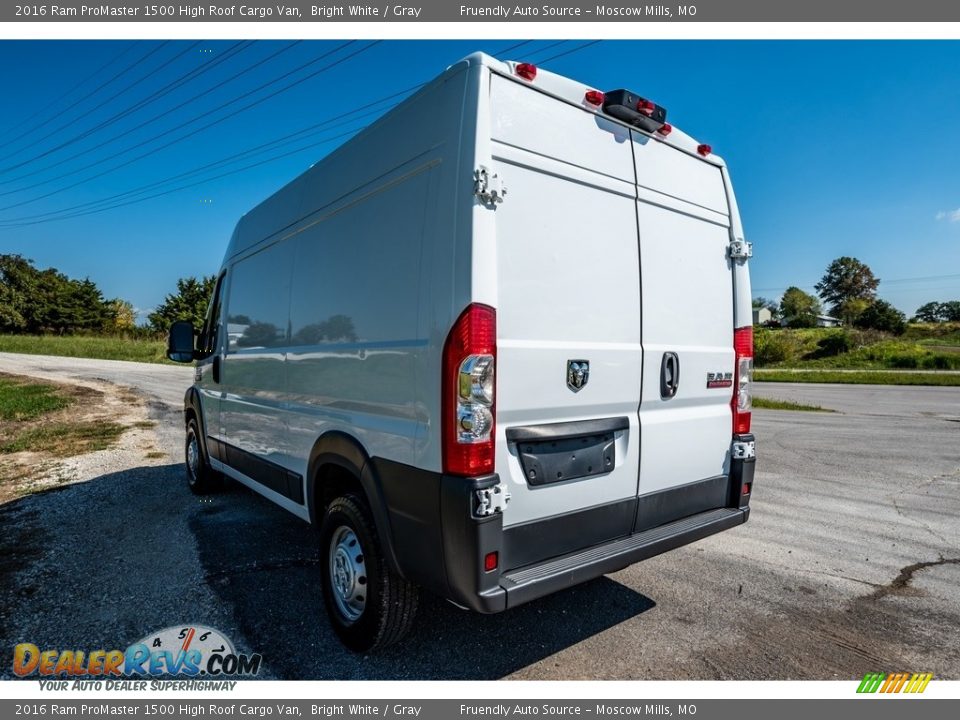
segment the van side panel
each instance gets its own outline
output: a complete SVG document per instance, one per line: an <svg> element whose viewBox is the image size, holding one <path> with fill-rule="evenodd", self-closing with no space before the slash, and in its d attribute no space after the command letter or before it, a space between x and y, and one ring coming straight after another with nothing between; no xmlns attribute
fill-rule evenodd
<svg viewBox="0 0 960 720"><path fill-rule="evenodd" d="M451 69L244 216L226 253L231 285L227 327L234 341L223 372L237 384L224 408L237 446L273 464L262 467L286 482L294 476L301 487L280 489L288 497L307 498L308 466L313 445L327 432L341 431L360 441L367 456L438 471L441 453L430 442L431 413L439 409L439 355L446 332L445 318L452 310L454 248L458 207L455 199L470 191L469 175L458 184L467 65L463 63ZM259 490L276 501L274 489L261 473ZM285 269L255 259L284 257Z"/></svg>
<svg viewBox="0 0 960 720"><path fill-rule="evenodd" d="M250 464L237 458L275 463L281 462L279 451L285 431L283 419L284 363L290 295L290 278L293 262L293 247L287 243L278 243L242 258L231 265L228 271L228 294L222 320L227 328L227 345L221 371L221 440L227 444L226 463L233 466Z"/></svg>
<svg viewBox="0 0 960 720"><path fill-rule="evenodd" d="M287 354L288 454L294 464L307 458L318 436L346 425L370 454L411 465L418 424L424 421L416 395L416 369L422 362L428 341L418 333L421 246L433 194L438 190L432 174L440 159L408 167L394 180L315 220L297 234L290 312L291 339Z"/></svg>

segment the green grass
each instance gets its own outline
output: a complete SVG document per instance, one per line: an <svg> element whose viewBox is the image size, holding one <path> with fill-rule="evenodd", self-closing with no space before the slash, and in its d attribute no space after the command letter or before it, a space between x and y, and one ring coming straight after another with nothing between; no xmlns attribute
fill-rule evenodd
<svg viewBox="0 0 960 720"><path fill-rule="evenodd" d="M780 410L814 412L836 412L833 410L824 408L820 406L797 403L788 401L757 397L752 398L752 404L754 408L765 409Z"/></svg>
<svg viewBox="0 0 960 720"><path fill-rule="evenodd" d="M25 382L18 378L0 376L0 420L20 422L37 418L47 413L66 407L72 402L70 398L60 394L59 389L53 385L42 383Z"/></svg>
<svg viewBox="0 0 960 720"><path fill-rule="evenodd" d="M120 360L159 363L169 363L165 356L166 346L164 341L126 338L121 337L65 336L0 335L0 352L6 352L86 358Z"/></svg>
<svg viewBox="0 0 960 720"><path fill-rule="evenodd" d="M960 370L960 324L954 323L937 324L911 324L903 335L897 336L877 331L848 328L779 329L757 328L755 332L755 361L758 368L774 369L835 370ZM935 380L925 384L939 384Z"/></svg>
<svg viewBox="0 0 960 720"><path fill-rule="evenodd" d="M25 451L43 451L57 457L69 457L80 454L106 449L123 433L125 428L117 423L102 421L93 422L55 423L33 427L19 432L11 439L0 445L0 453L11 453Z"/></svg>
<svg viewBox="0 0 960 720"><path fill-rule="evenodd" d="M908 372L866 370L858 371L847 371L812 369L791 370L787 369L761 369L755 371L754 378L759 382L827 383L851 384L943 386L960 386L960 373Z"/></svg>

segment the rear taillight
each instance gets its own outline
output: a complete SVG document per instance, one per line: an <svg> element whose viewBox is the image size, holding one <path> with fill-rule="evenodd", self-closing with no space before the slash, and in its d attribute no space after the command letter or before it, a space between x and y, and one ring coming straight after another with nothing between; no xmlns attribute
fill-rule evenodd
<svg viewBox="0 0 960 720"><path fill-rule="evenodd" d="M753 358L753 327L743 327L734 330L735 371L734 386L734 395L732 400L733 420L733 434L744 434L750 432L751 422L752 394Z"/></svg>
<svg viewBox="0 0 960 720"><path fill-rule="evenodd" d="M444 472L453 475L474 476L492 473L494 469L496 325L496 314L494 308L479 304L470 304L459 317L448 335L444 348L442 375L442 447Z"/></svg>

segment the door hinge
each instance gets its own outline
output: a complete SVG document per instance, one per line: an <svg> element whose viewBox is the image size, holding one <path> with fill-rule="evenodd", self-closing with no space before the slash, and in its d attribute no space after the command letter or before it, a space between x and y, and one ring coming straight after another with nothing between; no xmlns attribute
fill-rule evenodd
<svg viewBox="0 0 960 720"><path fill-rule="evenodd" d="M474 173L474 193L486 206L495 207L498 203L502 203L507 192L507 190L498 174L491 171L482 165Z"/></svg>
<svg viewBox="0 0 960 720"><path fill-rule="evenodd" d="M504 510L511 497L504 484L501 483L495 486L476 490L475 494L476 500L476 506L474 512L475 517L487 517Z"/></svg>
<svg viewBox="0 0 960 720"><path fill-rule="evenodd" d="M746 241L742 239L733 239L728 246L728 254L731 259L747 259L752 257L752 243Z"/></svg>

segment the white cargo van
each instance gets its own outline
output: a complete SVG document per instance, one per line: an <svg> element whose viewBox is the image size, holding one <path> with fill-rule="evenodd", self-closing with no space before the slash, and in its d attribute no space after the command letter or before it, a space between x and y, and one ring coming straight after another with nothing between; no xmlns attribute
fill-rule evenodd
<svg viewBox="0 0 960 720"><path fill-rule="evenodd" d="M475 54L456 65L240 219L228 247L206 322L196 334L187 322L171 328L170 358L196 362L195 382L185 397L186 455L190 487L208 493L225 474L320 528L323 592L333 625L344 644L360 652L395 641L409 628L421 587L483 614L504 610L746 522L754 472L754 439L750 432L752 354L751 301L745 241L726 166L709 148L666 123L666 109L631 91L603 92L531 66Z"/></svg>

